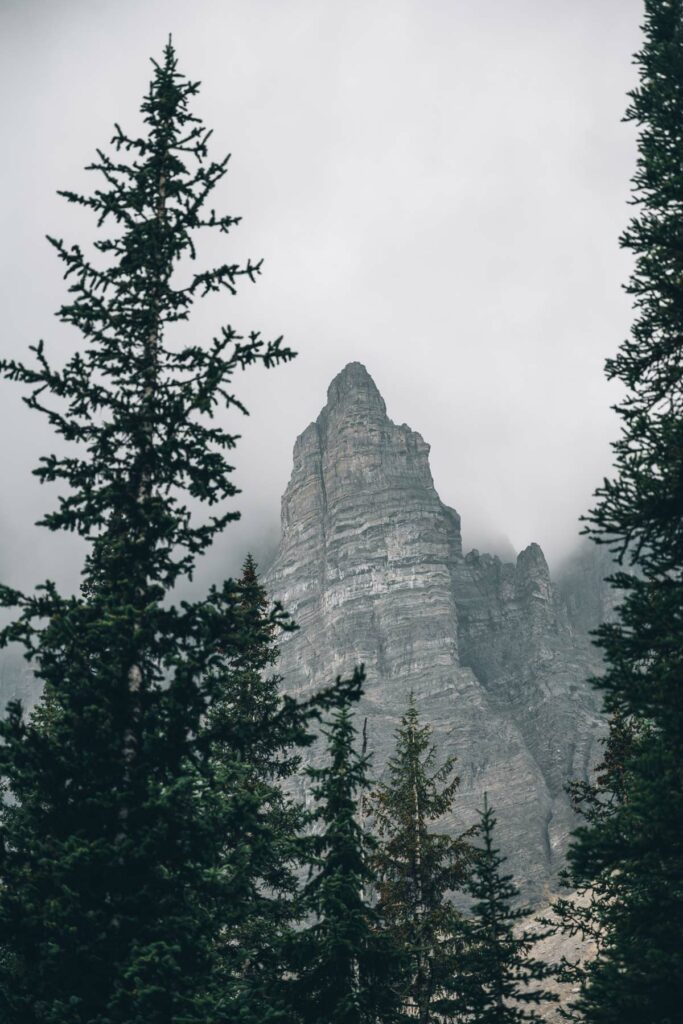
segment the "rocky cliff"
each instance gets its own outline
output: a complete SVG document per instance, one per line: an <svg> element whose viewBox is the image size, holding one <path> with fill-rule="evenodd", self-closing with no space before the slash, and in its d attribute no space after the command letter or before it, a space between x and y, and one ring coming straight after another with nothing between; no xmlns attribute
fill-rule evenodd
<svg viewBox="0 0 683 1024"><path fill-rule="evenodd" d="M378 775L392 747L392 734L412 690L425 720L432 724L441 755L457 755L462 787L453 816L445 824L456 831L471 823L486 790L499 818L499 841L529 898L541 901L562 861L573 820L563 786L569 778L584 778L597 753L602 727L598 698L585 679L600 667L581 618L579 584L572 591L573 607L552 583L541 548L531 543L512 564L476 551L463 555L458 513L441 502L433 484L425 440L407 426L392 423L374 381L360 363L351 363L332 381L324 410L296 441L290 482L282 499L282 536L278 553L265 581L272 596L280 598L301 628L283 639L279 668L291 693L309 693L364 662L368 680L360 714L368 718L369 743Z"/></svg>

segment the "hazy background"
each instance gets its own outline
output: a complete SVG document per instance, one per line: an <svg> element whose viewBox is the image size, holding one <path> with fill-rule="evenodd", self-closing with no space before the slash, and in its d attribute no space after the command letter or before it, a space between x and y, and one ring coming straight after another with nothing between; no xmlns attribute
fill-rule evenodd
<svg viewBox="0 0 683 1024"><path fill-rule="evenodd" d="M419 430L432 447L431 464L439 495L462 513L465 545L482 547L503 533L517 550L536 539L555 566L575 543L578 518L611 462L609 444L618 427L609 406L618 396L601 375L604 358L615 351L630 323L629 301L620 289L630 265L616 243L628 216L627 197L635 156L633 128L620 122L635 75L630 55L638 47L641 4L633 0L135 0L0 0L1 182L0 350L19 358L42 335L57 361L75 340L52 316L65 295L60 266L43 235L92 239L94 226L56 196L55 189L93 187L96 178L81 169L110 138L113 121L136 127L139 102L150 77L149 61L172 31L183 70L204 83L196 108L214 130L214 155L233 152L232 168L215 206L244 218L221 258L265 257L263 278L240 295L207 302L195 318L196 338L209 338L223 322L284 337L300 354L290 366L267 372L255 368L239 383L250 412L236 456L244 522L228 530L203 576L233 571L249 546L265 557L278 538L279 499L290 473L292 442L321 408L330 379L350 360L363 360L385 397L391 418ZM0 568L4 581L29 587L47 574L73 585L79 564L78 544L68 537L58 541L30 525L55 498L29 475L39 456L52 448L51 434L38 415L23 409L18 386L1 382Z"/></svg>

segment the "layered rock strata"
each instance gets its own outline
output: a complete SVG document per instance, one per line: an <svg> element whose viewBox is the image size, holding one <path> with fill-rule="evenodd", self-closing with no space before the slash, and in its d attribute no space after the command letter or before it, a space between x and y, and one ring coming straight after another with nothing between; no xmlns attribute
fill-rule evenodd
<svg viewBox="0 0 683 1024"><path fill-rule="evenodd" d="M270 593L282 601L301 629L283 637L279 669L289 692L307 695L364 662L368 680L358 718L366 717L375 773L380 774L392 749L394 729L413 691L424 720L431 723L441 757L457 755L461 787L454 812L444 824L455 832L471 824L486 791L499 816L499 841L528 898L541 900L562 861L573 820L564 787L570 778L585 778L598 752L602 729L597 696L585 679L600 667L587 635L552 583L542 550L533 543L511 564L474 550L463 556L459 515L441 502L433 483L425 440L408 426L392 423L375 383L361 363L351 363L332 381L324 409L295 442L292 476L282 500L282 536L278 553L265 581ZM310 759L321 757L316 743Z"/></svg>

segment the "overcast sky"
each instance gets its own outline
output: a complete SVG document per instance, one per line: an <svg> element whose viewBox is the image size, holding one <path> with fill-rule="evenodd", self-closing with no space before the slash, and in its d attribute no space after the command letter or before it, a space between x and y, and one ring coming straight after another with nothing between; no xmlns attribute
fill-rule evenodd
<svg viewBox="0 0 683 1024"><path fill-rule="evenodd" d="M618 425L608 406L618 397L601 370L628 330L630 302L621 290L630 262L618 248L635 156L634 129L620 122L635 75L630 56L638 46L641 5L637 0L179 0L0 0L1 176L1 351L19 357L40 336L57 351L71 340L52 315L65 295L59 264L43 236L92 237L92 230L54 192L93 184L81 169L110 137L113 121L136 126L139 101L150 77L149 61L172 31L183 70L204 83L196 108L214 130L214 153L232 152L232 168L216 205L244 219L229 243L230 258L264 257L264 277L238 297L209 302L197 316L197 336L209 337L222 322L285 337L300 355L290 366L268 372L253 369L241 387L251 412L236 457L244 523L227 534L212 563L215 574L232 570L246 549L275 536L295 438L320 411L330 379L350 360L364 361L384 396L391 417L418 430L431 445L431 466L440 497L462 513L465 545L481 545L492 532L506 534L517 550L536 539L555 565L575 542L578 518L611 463L609 443ZM22 408L17 385L0 384L2 463L0 565L7 581L29 586L47 574L68 578L79 561L73 542L55 540L30 524L55 498L29 475L39 455L52 447L50 434L38 415Z"/></svg>

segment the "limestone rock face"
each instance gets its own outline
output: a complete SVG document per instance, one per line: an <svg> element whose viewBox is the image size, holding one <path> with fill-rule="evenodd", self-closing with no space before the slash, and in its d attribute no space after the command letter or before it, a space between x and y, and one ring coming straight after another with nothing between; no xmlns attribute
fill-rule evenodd
<svg viewBox="0 0 683 1024"><path fill-rule="evenodd" d="M583 541L562 564L558 574L558 588L566 606L571 623L579 632L595 629L600 623L614 621L617 616L617 609L623 597L623 593L606 583L605 578L616 571L631 571L628 565L618 566L606 545L597 545L587 540Z"/></svg>
<svg viewBox="0 0 683 1024"><path fill-rule="evenodd" d="M375 772L379 776L392 749L394 731L412 690L424 719L432 724L440 754L457 756L461 787L456 809L445 825L455 831L470 825L486 790L499 818L498 840L528 898L541 901L561 864L573 819L563 787L569 778L583 778L599 752L598 741L603 729L598 698L585 679L600 666L585 629L552 583L543 553L536 543L524 549L513 564L475 551L463 556L459 515L439 500L428 465L429 447L417 432L391 421L375 383L361 364L352 362L332 381L324 410L296 441L292 476L282 500L282 536L278 553L265 581L270 594L281 600L301 628L282 639L279 669L291 694L309 694L364 662L368 681L358 720L366 716ZM314 762L320 755L317 743L309 755Z"/></svg>

